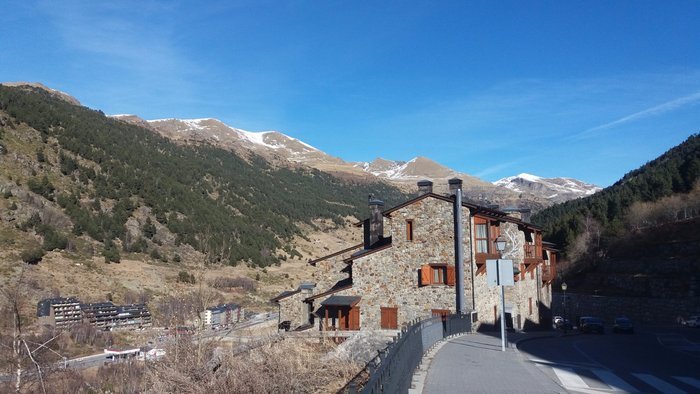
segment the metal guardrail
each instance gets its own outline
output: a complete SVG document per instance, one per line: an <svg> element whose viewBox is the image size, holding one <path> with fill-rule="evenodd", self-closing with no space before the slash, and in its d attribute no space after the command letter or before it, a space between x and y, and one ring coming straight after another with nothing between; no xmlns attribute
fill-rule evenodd
<svg viewBox="0 0 700 394"><path fill-rule="evenodd" d="M416 322L403 330L385 350L381 351L378 357L369 364L369 379L362 390L362 394L389 393L407 393L410 387L413 374L420 363L424 353L439 341L452 335L471 331L471 321L470 314L457 315L437 316Z"/></svg>

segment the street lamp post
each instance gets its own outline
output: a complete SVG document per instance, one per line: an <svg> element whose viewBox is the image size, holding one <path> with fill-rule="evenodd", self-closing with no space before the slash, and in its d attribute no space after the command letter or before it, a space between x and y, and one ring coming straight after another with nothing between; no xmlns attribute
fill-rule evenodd
<svg viewBox="0 0 700 394"><path fill-rule="evenodd" d="M566 316L566 302L567 298L566 297L567 285L564 281L561 285L561 288L563 292L562 307L564 333L568 332L567 331L567 327L566 322L567 321Z"/></svg>
<svg viewBox="0 0 700 394"><path fill-rule="evenodd" d="M501 329L502 349L505 353L506 342L505 331L505 297L504 286L499 278L498 284L499 283L501 290ZM504 237L500 236L495 241L496 248L499 253L499 258L497 266L497 271L500 275L500 259L504 250L506 246L506 241Z"/></svg>

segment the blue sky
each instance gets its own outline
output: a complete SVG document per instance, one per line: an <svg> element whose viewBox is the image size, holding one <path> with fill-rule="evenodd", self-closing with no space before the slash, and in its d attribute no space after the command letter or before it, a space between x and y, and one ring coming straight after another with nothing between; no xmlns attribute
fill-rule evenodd
<svg viewBox="0 0 700 394"><path fill-rule="evenodd" d="M278 130L348 161L369 161L377 157L402 161L423 155L448 166L490 181L523 172L549 177L566 176L606 186L700 130L700 1L483 1L115 1L28 1L5 2L0 32L0 81L37 81L73 95L85 105L111 114L134 113L146 119L215 117L235 127L253 131Z"/></svg>

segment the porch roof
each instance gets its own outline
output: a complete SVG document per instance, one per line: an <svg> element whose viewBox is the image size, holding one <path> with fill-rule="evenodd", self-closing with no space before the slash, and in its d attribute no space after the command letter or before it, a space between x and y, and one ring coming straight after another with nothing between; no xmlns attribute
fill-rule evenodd
<svg viewBox="0 0 700 394"><path fill-rule="evenodd" d="M352 307L356 305L361 300L361 296L342 296L334 295L325 300L320 304L323 306L347 306Z"/></svg>

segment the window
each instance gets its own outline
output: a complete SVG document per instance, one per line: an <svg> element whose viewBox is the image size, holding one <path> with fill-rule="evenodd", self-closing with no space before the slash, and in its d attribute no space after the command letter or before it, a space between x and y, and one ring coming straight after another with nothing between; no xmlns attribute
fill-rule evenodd
<svg viewBox="0 0 700 394"><path fill-rule="evenodd" d="M475 238L476 249L476 253L488 253L488 225L485 223L480 223L475 226L476 233Z"/></svg>
<svg viewBox="0 0 700 394"><path fill-rule="evenodd" d="M413 241L413 232L414 226L413 228L414 223L413 220L407 220L406 223L406 240L409 241Z"/></svg>
<svg viewBox="0 0 700 394"><path fill-rule="evenodd" d="M529 315L532 315L533 311L533 309L532 298L530 297L528 298L529 308Z"/></svg>
<svg viewBox="0 0 700 394"><path fill-rule="evenodd" d="M496 249L495 241L501 233L498 220L491 220L476 216L478 217L474 217L474 251L476 255L476 262L481 264L485 263L487 259L494 258L498 258L498 253Z"/></svg>
<svg viewBox="0 0 700 394"><path fill-rule="evenodd" d="M455 267L447 264L426 264L421 267L420 272L420 286L433 285L444 285L455 286Z"/></svg>
<svg viewBox="0 0 700 394"><path fill-rule="evenodd" d="M432 268L431 266L432 278L432 283L435 284L439 284L446 283L446 267L437 267L433 266Z"/></svg>
<svg viewBox="0 0 700 394"><path fill-rule="evenodd" d="M398 308L394 307L381 307L381 329L398 329Z"/></svg>

